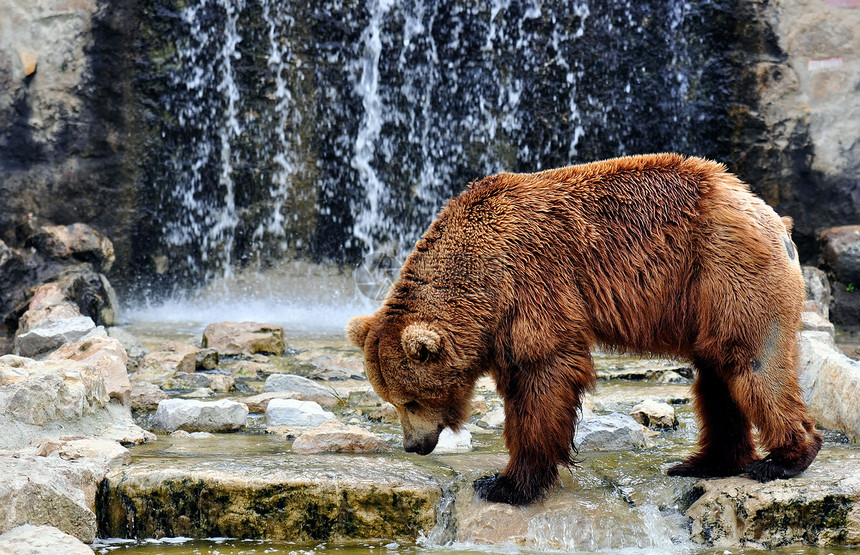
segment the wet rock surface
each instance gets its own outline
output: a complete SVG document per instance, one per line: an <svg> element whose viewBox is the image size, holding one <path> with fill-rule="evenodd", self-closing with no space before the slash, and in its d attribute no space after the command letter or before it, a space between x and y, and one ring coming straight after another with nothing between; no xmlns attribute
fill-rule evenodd
<svg viewBox="0 0 860 555"><path fill-rule="evenodd" d="M99 504L106 509L100 521L100 535L107 537L130 537L145 538L161 536L224 537L286 539L295 541L388 538L394 541L413 541L421 531L431 529L435 523L436 508L441 497L440 473L406 461L387 460L384 464L375 456L352 455L347 458L333 455L249 456L231 453L206 462L204 469L196 458L156 461L145 460L107 475Z"/></svg>

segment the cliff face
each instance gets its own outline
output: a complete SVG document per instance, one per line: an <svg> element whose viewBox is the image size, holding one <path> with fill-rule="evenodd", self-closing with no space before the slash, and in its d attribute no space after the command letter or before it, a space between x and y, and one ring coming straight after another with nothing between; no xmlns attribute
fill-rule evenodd
<svg viewBox="0 0 860 555"><path fill-rule="evenodd" d="M201 279L207 272L185 262L203 259L237 265L296 255L339 261L354 260L369 241L409 241L444 200L470 180L500 169L524 171L618 155L670 149L723 160L781 213L795 217L795 240L807 262L817 257L817 234L823 228L860 221L860 13L857 0L722 1L620 5L609 1L541 11L517 4L500 13L467 1L399 4L327 1L281 9L279 1L251 0L209 2L191 22L185 0L6 0L0 8L0 238L12 247L20 243L15 224L27 214L61 224L86 221L113 239L117 260L110 277L121 291L137 284ZM232 17L240 39L228 54L220 37ZM234 122L186 121L195 106L208 118L231 114ZM199 81L189 66L203 61Z"/></svg>
<svg viewBox="0 0 860 555"><path fill-rule="evenodd" d="M131 243L130 234L139 209L135 202L137 184L133 177L134 166L129 159L135 140L128 124L128 91L132 77L128 71L131 21L124 21L125 9L122 2L112 2L112 6L100 6L98 0L62 0L46 1L10 0L0 4L0 182L0 239L14 246L16 220L28 214L60 224L87 222L109 234L115 240L120 258L127 261Z"/></svg>

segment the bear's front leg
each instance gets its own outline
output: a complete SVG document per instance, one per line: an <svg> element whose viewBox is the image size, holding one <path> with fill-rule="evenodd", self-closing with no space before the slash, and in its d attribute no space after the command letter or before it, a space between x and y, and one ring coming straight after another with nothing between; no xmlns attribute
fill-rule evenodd
<svg viewBox="0 0 860 555"><path fill-rule="evenodd" d="M591 369L590 358L586 355L574 369L567 365L525 366L521 364L508 373L500 373L496 379L500 394L504 399L505 413L504 438L511 459L502 473L478 478L473 485L478 496L489 501L518 505L530 503L541 497L556 481L558 476L558 465L571 466L573 441L582 392L591 385L591 374L583 368Z"/></svg>

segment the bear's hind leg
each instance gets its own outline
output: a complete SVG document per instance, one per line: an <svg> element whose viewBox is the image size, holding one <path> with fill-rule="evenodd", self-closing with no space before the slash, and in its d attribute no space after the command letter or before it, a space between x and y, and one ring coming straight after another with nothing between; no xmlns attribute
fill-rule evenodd
<svg viewBox="0 0 860 555"><path fill-rule="evenodd" d="M718 477L737 475L743 472L759 458L752 433L750 421L734 400L725 382L717 374L713 368L697 362L698 374L694 384L694 406L700 426L699 444L698 451L683 462L673 466L667 471L670 476Z"/></svg>

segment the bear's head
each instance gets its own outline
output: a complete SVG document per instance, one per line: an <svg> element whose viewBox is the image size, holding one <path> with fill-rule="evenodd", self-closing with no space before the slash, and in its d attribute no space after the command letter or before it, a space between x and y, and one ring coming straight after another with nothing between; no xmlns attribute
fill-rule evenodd
<svg viewBox="0 0 860 555"><path fill-rule="evenodd" d="M449 337L439 328L430 323L397 314L385 314L381 311L373 316L360 316L352 319L347 326L347 336L364 351L367 377L378 395L396 407L403 429L404 450L424 455L433 451L438 441L439 434L447 426L456 431L466 419L475 379L470 379L468 370L459 363Z"/></svg>

